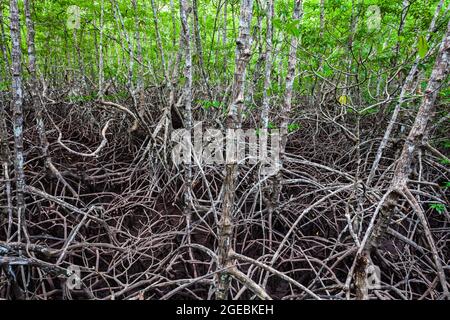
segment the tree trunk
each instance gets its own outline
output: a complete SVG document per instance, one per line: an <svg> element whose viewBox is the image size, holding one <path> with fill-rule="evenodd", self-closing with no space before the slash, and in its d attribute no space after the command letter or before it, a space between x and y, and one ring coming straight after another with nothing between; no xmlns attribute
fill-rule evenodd
<svg viewBox="0 0 450 320"><path fill-rule="evenodd" d="M186 81L184 87L185 124L185 128L192 134L193 123L192 114L192 64L191 41L191 37L187 14L188 10L188 0L180 0L180 16L182 28L182 36L184 40L185 61L184 74ZM184 209L184 213L186 221L186 233L188 244L191 244L191 233L192 211L192 169L191 158L185 165L185 176ZM190 257L193 258L192 250L189 250ZM196 273L195 268L193 273ZM192 148L188 149L192 151Z"/></svg>
<svg viewBox="0 0 450 320"><path fill-rule="evenodd" d="M319 35L320 39L323 39L324 30L325 22L325 0L320 0L320 33Z"/></svg>
<svg viewBox="0 0 450 320"><path fill-rule="evenodd" d="M400 94L399 99L392 113L391 119L387 127L381 142L378 149L373 163L368 177L366 183L368 185L370 185L374 177L385 148L386 148L392 132L397 121L398 116L401 108L405 100L406 96L411 90L412 84L417 73L419 64L421 60L420 56L417 56L402 86ZM427 41L429 40L432 32L434 28L435 24L443 3L443 0L441 0L437 7L433 18L431 22L428 30Z"/></svg>
<svg viewBox="0 0 450 320"><path fill-rule="evenodd" d="M34 24L31 15L30 4L30 0L24 0L24 5L25 17L27 32L27 42L28 64L28 68L30 75L30 90L31 94L32 102L36 115L37 128L40 140L41 147L41 151L44 157L47 157L47 150L48 144L46 136L45 131L44 125L42 117L42 107L39 101L37 93L38 88L37 87L36 65L35 42L35 33Z"/></svg>
<svg viewBox="0 0 450 320"><path fill-rule="evenodd" d="M99 99L103 99L103 90L104 74L103 41L104 16L104 0L101 0L100 24L99 29L100 29L99 48L98 73L99 71L98 79L99 83L98 84L98 97Z"/></svg>
<svg viewBox="0 0 450 320"><path fill-rule="evenodd" d="M23 146L23 97L22 74L21 62L22 58L21 49L21 39L18 0L10 0L10 28L12 47L11 55L12 61L12 98L13 118L14 140L14 149L15 151L14 160L16 187L16 212L18 220L18 237L17 241L21 242L21 235L25 211L24 189L25 185L24 163Z"/></svg>
<svg viewBox="0 0 450 320"><path fill-rule="evenodd" d="M8 227L6 237L7 241L9 241L12 223L13 215L11 188L10 176L9 174L11 157L9 148L7 130L6 120L6 116L4 108L3 99L1 99L0 102L0 160L2 173L2 177L5 181L4 185L0 185L0 194L5 195L1 197L0 206L4 208L0 215L0 221L8 221ZM4 80L0 76L0 81Z"/></svg>
<svg viewBox="0 0 450 320"><path fill-rule="evenodd" d="M232 246L234 202L236 182L236 178L238 173L237 160L234 155L230 156L227 151L227 156L225 169L224 190L223 206L218 228L218 269L221 270L217 275L216 284L216 299L224 301L227 297L231 278L228 269L233 266L231 255L232 251ZM252 18L253 4L253 0L242 0L241 5L239 29L239 36L236 42L237 45L236 50L234 80L232 92L232 100L228 110L227 129L227 135L241 126L241 111L243 110L244 102L246 70L251 54L251 40L250 29ZM227 136L227 146L229 141Z"/></svg>
<svg viewBox="0 0 450 320"><path fill-rule="evenodd" d="M227 0L224 0L224 8L223 17L224 21L223 24L223 33L222 42L224 50L223 65L223 69L226 76L226 74L228 57L226 53L227 39L228 25L228 21L227 10L228 4Z"/></svg>
<svg viewBox="0 0 450 320"><path fill-rule="evenodd" d="M293 86L295 78L297 59L298 37L292 35L290 43L290 48L288 62L288 68L286 78L284 98L281 114L281 118L280 133L281 137L280 150L280 162L273 186L273 192L272 201L277 202L281 191L281 187L283 160L287 141L288 131L288 127L292 103ZM303 13L302 0L294 0L294 10L292 19L295 21L300 21Z"/></svg>
<svg viewBox="0 0 450 320"><path fill-rule="evenodd" d="M9 77L10 64L9 63L7 48L7 44L5 34L4 27L3 22L4 24L3 17L3 1L4 0L0 1L0 36L1 41L0 48L2 52L2 56L3 60L2 65L4 64L4 68L5 72L4 77Z"/></svg>
<svg viewBox="0 0 450 320"><path fill-rule="evenodd" d="M427 127L432 117L436 98L449 72L450 38L450 22L448 22L447 31L440 46L437 58L424 95L413 125L403 147L402 152L396 164L388 196L381 209L380 216L368 241L365 249L367 253L373 248L378 247L380 241L386 232L388 224L395 209L395 205L401 196L409 193L407 185L409 176L412 169L413 162L416 149L422 144L422 140L426 133ZM428 234L427 239L430 245L438 272L438 276L442 284L444 295L448 298L450 298L441 262L436 250L433 239ZM427 231L429 227L423 214L415 210L419 215L423 226Z"/></svg>
<svg viewBox="0 0 450 320"><path fill-rule="evenodd" d="M136 92L138 96L138 107L139 113L143 118L144 106L144 85L143 72L144 74L143 65L143 57L142 52L141 37L139 29L140 28L139 19L139 15L136 0L132 0L132 4L135 15L135 34L136 56L138 64L137 83Z"/></svg>
<svg viewBox="0 0 450 320"><path fill-rule="evenodd" d="M274 11L273 0L267 0L267 14L266 18L267 24L266 38L265 65L264 85L263 92L262 112L261 117L262 126L264 129L268 129L269 123L269 112L270 108L269 103L269 97L268 92L270 88L271 84L272 57L272 39L273 29L272 22Z"/></svg>
<svg viewBox="0 0 450 320"><path fill-rule="evenodd" d="M204 61L203 52L200 33L199 27L198 14L198 9L197 0L193 0L192 5L193 9L194 27L194 33L196 49L198 57L199 67L201 75L202 78L204 82L205 88L210 99L212 99L212 95L211 91L209 87L207 75L206 76Z"/></svg>

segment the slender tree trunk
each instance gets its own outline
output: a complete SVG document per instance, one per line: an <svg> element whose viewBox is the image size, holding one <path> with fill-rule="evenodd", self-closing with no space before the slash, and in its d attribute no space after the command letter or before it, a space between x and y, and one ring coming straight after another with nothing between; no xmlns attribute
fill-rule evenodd
<svg viewBox="0 0 450 320"><path fill-rule="evenodd" d="M221 271L217 274L216 285L216 299L223 300L227 298L231 278L228 269L233 266L231 255L232 251L233 219L235 190L238 171L236 155L229 155L227 151L227 162L225 168L224 191L222 214L219 221L218 244L218 267ZM232 100L229 107L227 123L227 135L233 135L232 132L241 127L241 114L244 105L245 83L247 65L251 55L251 40L250 29L252 18L253 4L253 0L242 0L241 5L239 29L239 36L237 40L234 79L232 93ZM227 145L230 142L227 136Z"/></svg>
<svg viewBox="0 0 450 320"><path fill-rule="evenodd" d="M19 15L18 0L10 0L10 28L12 47L11 55L12 61L12 102L13 114L14 148L15 151L14 160L16 187L16 210L18 221L18 242L21 242L21 233L24 221L25 207L24 193L25 181L24 166L23 143L23 125L24 121L23 116L23 95L22 76L21 59L22 61L21 46L20 22Z"/></svg>
<svg viewBox="0 0 450 320"><path fill-rule="evenodd" d="M269 98L269 92L271 84L272 58L272 43L273 29L272 22L274 11L273 0L267 0L267 7L266 22L267 28L265 41L266 45L264 57L265 63L263 94L262 108L261 117L261 125L264 130L263 132L267 132L269 125L269 113L270 109ZM268 209L268 229L270 230L269 235L269 246L271 249L272 243L272 221L274 208L274 204L271 198L272 194L265 196ZM265 139L269 136L264 135L263 139Z"/></svg>
<svg viewBox="0 0 450 320"><path fill-rule="evenodd" d="M160 33L158 20L156 7L155 2L155 0L151 0L151 4L153 16L153 21L155 29L156 40L157 46L161 61L161 67L163 71L163 75L167 84L171 83L170 82L170 78L167 71L166 66L165 56Z"/></svg>
<svg viewBox="0 0 450 320"><path fill-rule="evenodd" d="M223 25L223 33L222 42L225 53L224 52L223 63L223 69L226 75L228 57L226 53L227 40L228 26L228 21L227 10L228 4L227 0L224 0L224 11L223 16L224 20Z"/></svg>
<svg viewBox="0 0 450 320"><path fill-rule="evenodd" d="M413 160L414 153L417 147L421 142L428 124L431 118L434 107L434 103L441 85L449 71L448 71L450 48L450 21L447 32L441 44L438 56L428 83L422 103L420 107L414 123L407 138L401 154L395 168L392 184L396 189L402 189L406 187L408 178L410 173ZM372 245L376 246L384 231L385 223L389 220L387 216L386 219L380 219L379 227L379 232L373 232ZM389 217L391 212L385 212Z"/></svg>
<svg viewBox="0 0 450 320"><path fill-rule="evenodd" d="M68 184L54 165L48 151L49 144L46 133L45 125L43 119L43 106L41 101L40 101L38 92L39 88L36 67L35 33L34 24L31 13L30 5L31 1L29 0L24 0L24 5L25 19L27 31L27 41L28 67L30 75L30 89L32 106L35 112L35 117L41 152L45 162L45 166L66 186L76 199L78 196L77 192Z"/></svg>
<svg viewBox="0 0 450 320"><path fill-rule="evenodd" d="M398 39L395 48L395 56L393 62L393 66L395 66L397 62L398 57L400 48L400 37L403 31L404 26L406 21L406 17L408 12L408 9L410 5L409 0L403 0L402 5L402 9L399 26L397 33L397 37Z"/></svg>
<svg viewBox="0 0 450 320"><path fill-rule="evenodd" d="M129 57L127 85L130 92L136 108L136 102L134 82L134 51L130 37L126 28L124 20L118 4L116 0L112 0L112 4L113 8L114 16L118 25L118 28L122 30L122 33L125 39L127 47L127 50L122 51L128 51ZM125 48L122 42L121 45L122 49L126 49Z"/></svg>
<svg viewBox="0 0 450 320"><path fill-rule="evenodd" d="M165 83L169 90L169 100L164 107L163 116L165 118L164 133L164 141L167 141L171 133L172 127L172 122L171 111L174 107L175 103L175 90L166 62L165 54L161 38L157 13L155 2L155 0L151 0L151 5L153 16L153 21L155 29L157 47L161 61L161 66ZM169 153L164 151L164 158Z"/></svg>
<svg viewBox="0 0 450 320"><path fill-rule="evenodd" d="M73 32L73 40L77 56L76 61L73 61L78 64L73 67L78 67L81 75L81 82L82 84L81 89L84 91L87 90L86 72L85 69L84 56L82 52L81 44L83 43L83 30L82 28L78 34L76 27L72 30ZM77 89L81 88L78 85L77 84Z"/></svg>
<svg viewBox="0 0 450 320"><path fill-rule="evenodd" d="M351 53L353 50L353 42L357 24L358 22L358 14L356 13L355 0L352 0L352 5L350 23L350 33L347 45L348 50L349 54L347 56L347 64L345 78L345 82L344 89L342 95L347 97L345 99L351 99L349 90L350 84L350 74L352 74L353 57ZM345 113L347 108L343 104L342 109L342 113Z"/></svg>
<svg viewBox="0 0 450 320"><path fill-rule="evenodd" d="M174 0L170 0L171 15L172 21L172 47L175 48L176 48L177 37L176 32L177 31L176 24L177 26L176 19L176 12L174 4Z"/></svg>
<svg viewBox="0 0 450 320"><path fill-rule="evenodd" d="M103 94L104 72L104 66L103 45L103 39L104 17L104 0L101 0L100 24L99 28L100 32L99 45L99 53L98 68L99 72L98 79L99 83L98 84L98 97L99 99L103 99Z"/></svg>
<svg viewBox="0 0 450 320"><path fill-rule="evenodd" d="M134 18L135 26L135 33L134 35L135 39L136 53L136 57L138 64L137 79L135 95L136 97L136 108L140 119L144 120L145 106L144 79L143 78L144 70L142 49L140 29L138 8L136 0L132 0L132 4L135 15L135 20ZM138 126L137 120L135 126Z"/></svg>
<svg viewBox="0 0 450 320"><path fill-rule="evenodd" d="M135 34L136 50L136 57L139 65L138 68L139 71L137 75L137 86L136 90L139 97L139 109L143 109L144 99L144 88L143 71L144 73L143 66L143 57L142 52L141 35L139 30L140 28L138 7L137 6L136 0L132 0L132 4L135 15Z"/></svg>
<svg viewBox="0 0 450 320"><path fill-rule="evenodd" d="M263 94L262 110L261 119L263 129L268 129L269 123L269 112L270 108L269 101L269 91L271 84L272 57L272 43L273 29L272 22L274 11L273 0L267 0L267 14L266 18L267 26L266 36L265 67L264 83Z"/></svg>
<svg viewBox="0 0 450 320"><path fill-rule="evenodd" d="M311 99L312 105L315 105L316 101L320 101L321 99L321 90L316 94L315 92L317 87L321 88L320 79L316 76L314 80L313 84L311 88ZM320 24L319 41L323 41L324 30L325 26L325 0L320 0ZM323 58L322 54L319 54L318 69L318 70L322 70L323 66Z"/></svg>
<svg viewBox="0 0 450 320"><path fill-rule="evenodd" d="M418 70L419 64L421 60L420 56L417 56L402 86L400 94L399 99L392 113L391 119L387 127L381 142L378 149L368 177L366 182L367 186L371 184L374 177L378 168L379 163L382 157L384 150L387 145L397 120L398 115L407 95L410 91L412 87L413 82ZM438 16L443 4L443 0L441 0L436 8L434 16L431 22L428 30L427 41L430 39L431 34L434 29Z"/></svg>
<svg viewBox="0 0 450 320"><path fill-rule="evenodd" d="M450 22L448 22L446 33L440 46L437 58L420 106L413 125L403 147L402 152L396 164L388 196L380 211L380 217L377 222L366 246L366 254L370 254L371 249L378 246L387 229L388 224L395 209L395 206L401 196L405 196L412 204L419 217L431 249L437 270L437 271L443 290L444 295L448 300L450 297L441 261L429 230L429 226L423 211L413 197L409 196L410 192L407 186L410 173L412 169L413 162L416 149L421 145L429 123L432 118L435 104L436 98L449 72L450 38Z"/></svg>
<svg viewBox="0 0 450 320"><path fill-rule="evenodd" d="M127 45L127 50L122 51L128 51L129 57L127 86L131 96L133 103L133 108L136 114L136 118L132 126L128 131L132 132L138 129L139 125L139 119L143 124L142 117L142 111L137 94L139 89L139 87L136 88L134 79L135 71L135 53L131 39L129 34L126 28L124 19L120 10L120 8L116 0L110 0L112 1L114 16L117 21L117 25L120 21L120 25ZM126 48L121 43L122 49ZM141 64L139 64L140 69Z"/></svg>
<svg viewBox="0 0 450 320"><path fill-rule="evenodd" d="M282 148L281 152L284 153L287 139L287 128L289 120L290 120L289 115L291 111L292 102L293 86L295 78L296 70L296 66L298 63L297 57L298 37L292 35L290 45L290 49L288 63L288 71L286 77L286 87L284 97L281 126L280 126L282 138ZM294 6L293 21L300 21L303 14L302 4L302 0L294 0Z"/></svg>
<svg viewBox="0 0 450 320"><path fill-rule="evenodd" d="M180 0L180 16L182 28L182 34L184 41L185 62L184 69L184 74L186 81L184 87L185 124L185 128L192 134L193 123L192 114L192 64L191 41L190 27L188 21L188 0ZM184 213L186 221L186 233L188 244L192 243L191 242L192 205L193 194L192 185L192 169L191 158L190 161L185 164L185 177L184 208ZM189 253L192 260L193 254L190 249ZM196 273L195 268L193 273ZM188 149L192 151L192 148Z"/></svg>
<svg viewBox="0 0 450 320"><path fill-rule="evenodd" d="M210 65L211 58L213 54L214 51L215 60L213 64L212 63L213 67L216 67L217 63L217 55L218 53L217 46L215 46L216 36L216 31L217 33L219 28L218 25L219 18L220 12L220 7L216 10L216 13L213 26L213 27L211 39L211 43L209 47L208 58L206 59L206 63L209 67ZM219 4L220 5L220 1Z"/></svg>
<svg viewBox="0 0 450 320"><path fill-rule="evenodd" d="M298 37L292 36L290 41L290 45L288 61L288 68L286 78L285 90L283 104L281 111L280 140L280 154L279 163L274 164L276 167L276 172L271 181L272 181L270 193L266 203L268 206L269 217L268 218L270 225L273 219L273 213L276 209L274 206L278 203L282 189L282 181L283 161L288 133L288 124L289 124L292 101L293 86L295 78L297 61L297 57ZM294 0L293 14L292 19L300 22L303 14L302 0ZM264 288L266 286L269 274L268 272L265 278L263 286Z"/></svg>
<svg viewBox="0 0 450 320"><path fill-rule="evenodd" d="M253 73L253 78L252 85L247 89L248 93L246 97L247 102L250 106L253 102L254 98L254 92L258 89L259 82L262 76L262 67L264 64L265 56L265 52L262 39L262 25L263 15L258 13L256 24L253 28L253 32L252 37L254 46L257 47L258 53L258 58L254 66ZM257 8L260 6L258 4Z"/></svg>
<svg viewBox="0 0 450 320"><path fill-rule="evenodd" d="M320 39L323 39L324 30L325 24L325 0L320 0L320 33L319 35Z"/></svg>
<svg viewBox="0 0 450 320"><path fill-rule="evenodd" d="M287 72L283 105L281 115L280 136L281 134L280 154L281 156L279 170L275 178L273 195L274 193L274 201L278 201L279 196L281 192L281 187L283 160L287 141L288 131L288 125L290 120L290 116L292 104L293 85L294 83L296 71L296 65L298 64L297 57L298 37L293 36L291 37L288 64L288 68ZM294 4L293 21L300 21L303 14L302 0L294 0Z"/></svg>
<svg viewBox="0 0 450 320"><path fill-rule="evenodd" d="M208 83L208 79L205 70L204 60L200 32L199 28L198 13L198 9L197 0L192 0L193 13L194 23L194 30L195 42L198 59L200 72L205 86L205 88L210 99L212 99L212 94Z"/></svg>
<svg viewBox="0 0 450 320"><path fill-rule="evenodd" d="M0 213L0 219L2 219L1 215L5 216L3 221L8 221L8 226L6 236L7 241L9 241L10 237L13 215L13 210L11 190L11 185L9 172L10 168L10 161L11 157L8 142L7 128L6 121L6 116L4 108L3 99L1 99L0 102L0 160L2 173L2 177L4 180L4 184L0 188L0 193L4 195L1 197L0 206L4 208L3 212ZM0 81L3 80L0 74Z"/></svg>
<svg viewBox="0 0 450 320"><path fill-rule="evenodd" d="M4 76L9 78L10 74L9 75L10 66L8 56L5 33L4 27L3 22L4 24L3 17L3 1L0 1L0 36L1 41L0 48L2 52L2 56L3 60L2 65L4 64L5 69L4 67L5 72Z"/></svg>
<svg viewBox="0 0 450 320"><path fill-rule="evenodd" d="M37 125L37 130L39 135L40 141L41 151L44 157L47 158L48 154L47 150L48 146L42 114L42 107L40 102L38 98L38 92L37 94L38 86L36 72L36 65L35 42L35 33L34 24L31 15L30 4L30 0L24 0L24 5L25 17L27 32L27 42L28 64L28 68L30 75L30 89L32 102L35 112L36 121Z"/></svg>

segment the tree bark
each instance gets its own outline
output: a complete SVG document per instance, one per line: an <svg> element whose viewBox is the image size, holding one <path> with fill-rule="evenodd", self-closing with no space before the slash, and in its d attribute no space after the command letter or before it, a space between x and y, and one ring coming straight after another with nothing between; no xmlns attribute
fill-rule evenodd
<svg viewBox="0 0 450 320"><path fill-rule="evenodd" d="M193 9L194 27L194 34L196 49L198 57L199 67L201 75L202 78L205 86L205 88L210 99L212 99L212 94L208 83L208 79L205 70L204 60L200 32L199 28L198 13L198 7L197 0L193 0L192 5Z"/></svg>
<svg viewBox="0 0 450 320"><path fill-rule="evenodd" d="M281 185L283 162L287 140L289 123L292 104L293 85L295 79L297 60L298 37L293 36L291 37L288 64L288 68L285 83L285 90L283 104L281 114L280 136L281 140L280 147L280 162L278 166L278 171L275 176L272 194L272 203L277 203L282 187ZM303 14L302 0L294 0L294 9L292 19L295 21L300 21Z"/></svg>
<svg viewBox="0 0 450 320"><path fill-rule="evenodd" d="M261 120L263 129L268 129L269 123L269 112L270 108L269 103L269 96L268 92L270 88L271 84L272 57L272 41L273 29L272 22L274 11L273 0L267 0L267 13L266 20L267 24L266 39L265 64L264 86L263 91L263 96L262 109Z"/></svg>
<svg viewBox="0 0 450 320"><path fill-rule="evenodd" d="M379 218L369 239L365 248L366 252L370 252L372 248L378 247L380 241L386 232L388 224L395 209L395 206L401 196L405 196L411 201L411 197L407 197L410 192L407 186L409 176L412 169L413 162L416 149L422 144L422 140L426 133L427 127L433 115L435 100L449 72L450 38L450 22L448 22L446 33L441 43L434 67L431 75L421 104L412 127L403 147L402 152L396 164L388 196L381 209ZM450 298L441 262L436 249L433 240L429 234L427 239L431 248L440 280L443 288L444 296ZM426 221L420 207L415 209L425 230L429 230L428 222Z"/></svg>
<svg viewBox="0 0 450 320"><path fill-rule="evenodd" d="M420 56L417 56L402 86L400 94L399 99L392 113L391 119L387 127L381 142L379 146L373 163L368 177L366 183L368 185L370 185L375 175L377 170L384 151L387 145L395 125L401 108L405 100L406 96L411 90L413 82L418 70L419 63L421 60ZM443 0L441 0L437 7L433 18L428 29L427 40L428 41L434 28L436 21L440 11L443 4Z"/></svg>
<svg viewBox="0 0 450 320"><path fill-rule="evenodd" d="M99 28L100 32L99 45L99 50L98 71L99 75L98 78L98 97L99 99L103 99L103 90L104 74L103 41L104 16L104 0L101 0L100 24Z"/></svg>
<svg viewBox="0 0 450 320"><path fill-rule="evenodd" d="M231 279L228 269L232 268L233 264L231 256L232 250L232 246L234 202L236 182L236 178L238 173L237 159L233 156L229 157L228 151L225 168L224 191L223 206L218 228L218 269L221 270L217 275L216 282L216 299L221 300L227 299L228 292ZM253 5L253 0L242 0L241 5L239 29L239 35L237 41L234 78L232 93L232 100L228 110L227 129L227 136L232 135L232 132L241 127L241 114L244 104L244 95L246 72L251 53L251 40L250 29L252 17Z"/></svg>
<svg viewBox="0 0 450 320"><path fill-rule="evenodd" d="M228 57L226 53L227 40L228 26L228 19L227 10L228 4L227 0L224 0L224 7L223 18L224 20L223 25L223 29L222 44L224 49L223 49L225 53L223 57L223 69L226 76L226 74Z"/></svg>
<svg viewBox="0 0 450 320"><path fill-rule="evenodd" d="M135 32L134 37L135 35L136 56L139 66L138 65L137 81L136 92L138 96L138 108L140 116L143 117L144 109L144 85L143 72L144 74L143 65L143 59L141 39L141 35L139 29L140 29L138 8L136 0L132 0L132 4L135 15Z"/></svg>
<svg viewBox="0 0 450 320"><path fill-rule="evenodd" d="M3 212L0 215L0 221L3 214L4 218L4 221L8 221L8 226L6 238L8 242L10 235L13 216L13 211L11 189L10 175L9 175L11 156L9 148L7 130L6 120L6 116L4 108L3 100L0 100L0 160L2 172L2 177L5 181L4 185L0 185L0 193L4 195L1 198L0 206L4 208ZM0 81L4 80L0 76Z"/></svg>
<svg viewBox="0 0 450 320"><path fill-rule="evenodd" d="M22 74L21 61L22 63L20 25L18 1L16 0L10 0L10 30L12 46L11 56L12 62L12 98L13 120L14 142L14 161L16 188L16 212L18 220L18 242L21 242L21 236L25 211L24 189L25 185L24 163L23 146L23 125L24 121L23 116L23 97Z"/></svg>
<svg viewBox="0 0 450 320"><path fill-rule="evenodd" d="M182 30L182 36L184 40L184 48L185 58L184 75L186 80L184 88L185 124L185 128L192 134L193 123L192 112L192 64L191 41L190 27L188 21L188 0L180 0L180 15ZM184 197L184 213L186 221L186 233L188 244L191 244L192 205L192 196L193 192L192 187L192 170L191 157L187 163L185 163L185 180L184 184L185 188ZM189 253L193 260L193 254L191 249ZM188 150L193 150L190 146ZM193 273L196 273L195 268Z"/></svg>
<svg viewBox="0 0 450 320"><path fill-rule="evenodd" d="M30 89L32 102L34 109L36 113L36 118L37 128L40 140L42 154L47 158L47 150L48 144L46 136L45 131L44 125L42 117L42 106L38 100L37 91L36 61L35 46L35 33L34 24L31 15L30 4L30 0L24 0L25 19L27 31L27 42L28 64L28 70L30 74Z"/></svg>
<svg viewBox="0 0 450 320"><path fill-rule="evenodd" d="M3 1L0 1L0 33L1 41L0 48L2 52L3 63L5 68L2 70L5 70L5 75L4 73L5 78L10 76L9 75L10 66L9 62L6 41L5 32L3 22L4 24L3 17Z"/></svg>

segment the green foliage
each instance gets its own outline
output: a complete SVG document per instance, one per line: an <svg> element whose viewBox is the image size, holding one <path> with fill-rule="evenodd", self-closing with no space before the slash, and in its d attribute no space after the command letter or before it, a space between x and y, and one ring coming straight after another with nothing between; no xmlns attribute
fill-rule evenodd
<svg viewBox="0 0 450 320"><path fill-rule="evenodd" d="M126 91L120 91L120 92L112 94L108 94L104 96L106 100L110 100L112 101L117 100L121 100L126 99L129 95L130 94Z"/></svg>
<svg viewBox="0 0 450 320"><path fill-rule="evenodd" d="M450 149L450 139L445 139L442 143L443 148L448 149Z"/></svg>
<svg viewBox="0 0 450 320"><path fill-rule="evenodd" d="M285 31L289 34L295 37L299 37L301 33L300 28L300 21L291 19L288 23L285 24Z"/></svg>
<svg viewBox="0 0 450 320"><path fill-rule="evenodd" d="M418 53L419 55L422 59L425 58L426 55L428 51L428 45L425 36L421 35L420 35L418 39Z"/></svg>
<svg viewBox="0 0 450 320"><path fill-rule="evenodd" d="M343 106L348 104L349 103L349 99L346 95L342 95L338 98L338 102L342 105L343 105Z"/></svg>
<svg viewBox="0 0 450 320"><path fill-rule="evenodd" d="M450 87L446 87L448 88L442 88L440 92L440 96L442 100L446 103L449 103L450 101Z"/></svg>
<svg viewBox="0 0 450 320"><path fill-rule="evenodd" d="M95 93L91 93L93 94L85 95L69 95L69 101L72 103L80 103L85 102L94 101L97 97Z"/></svg>
<svg viewBox="0 0 450 320"><path fill-rule="evenodd" d="M445 212L445 205L444 205L440 203L432 203L431 205L430 203L430 208L431 208L437 212L437 213L441 214Z"/></svg>
<svg viewBox="0 0 450 320"><path fill-rule="evenodd" d="M402 10L402 1L374 0L357 1L345 0L326 0L324 8L324 30L320 29L320 0L303 1L303 15L301 21L292 20L293 4L291 0L274 1L273 34L273 66L269 94L276 102L284 94L286 70L291 37L299 38L298 62L297 69L303 71L294 81L294 97L310 93L318 81L315 73L341 87L344 80L343 72L351 72L350 82L360 81L362 103L349 113L356 112L373 103L377 73L392 70L393 62L409 68L414 49L422 59L419 68L427 78L435 60L426 58L427 52L439 42L444 25L442 17L438 18L440 29L427 42L426 32L439 0L424 0L410 1L402 33L397 32ZM33 18L36 28L36 45L39 73L50 79L55 74L61 77L56 81L66 81L63 76L69 69L67 82L71 82L82 73L88 75L92 83L98 83L99 65L98 60L101 1L83 0L33 1ZM144 74L145 86L164 80L150 1L136 0L137 10L133 8L131 1L105 1L103 33L104 73L105 84L113 78L118 87L127 85L131 55L127 48L130 44L136 61L136 31L140 32L143 62L133 64L132 80L136 82L139 71ZM234 70L235 41L238 34L240 1L226 1L228 21L224 21L223 8L213 1L205 0L198 4L200 37L203 50L204 67L211 85L221 84L223 80L231 81ZM167 68L171 75L180 46L179 2L166 0L156 0L158 26ZM260 75L254 86L252 108L261 101L264 60L258 65L259 49L263 53L265 49L266 21L266 3L254 2L252 29L253 40L252 55L249 65L248 80L258 71ZM194 87L203 80L198 68L200 61L193 35L193 21L190 16L193 63ZM67 29L68 9L72 5L79 6L81 15L80 30ZM226 109L219 101L197 101L204 110ZM348 109L353 93L344 95L338 90L337 103ZM443 87L440 94L441 102L446 103L450 100L450 88ZM2 76L0 90L7 91L12 87ZM22 22L22 47L26 49L26 28ZM81 96L70 98L74 101L89 101L92 97ZM352 35L350 26L352 16L358 18ZM376 107L360 114L369 116L379 111ZM379 24L379 29L367 27L372 20ZM124 22L124 29L118 17L116 2ZM380 15L373 19L374 6L378 7ZM123 96L110 96L111 100L127 98L128 93ZM351 53L348 47L349 36L353 36ZM4 17L8 17L8 6L4 6ZM182 69L185 59L181 59L178 68ZM223 43L224 32L228 42ZM21 20L24 21L23 10ZM256 24L260 20L260 28ZM388 79L382 78L383 83Z"/></svg>
<svg viewBox="0 0 450 320"><path fill-rule="evenodd" d="M8 91L11 83L9 82L11 81L0 81L0 91Z"/></svg>
<svg viewBox="0 0 450 320"><path fill-rule="evenodd" d="M294 132L300 129L300 125L297 123L292 123L288 124L288 131L289 133Z"/></svg>
<svg viewBox="0 0 450 320"><path fill-rule="evenodd" d="M203 109L207 110L213 108L220 108L222 104L221 103L221 102L214 100L213 101L207 100L198 100L198 102L202 107Z"/></svg>
<svg viewBox="0 0 450 320"><path fill-rule="evenodd" d="M325 77L329 77L333 75L333 71L329 66L325 64L322 69L322 75Z"/></svg>

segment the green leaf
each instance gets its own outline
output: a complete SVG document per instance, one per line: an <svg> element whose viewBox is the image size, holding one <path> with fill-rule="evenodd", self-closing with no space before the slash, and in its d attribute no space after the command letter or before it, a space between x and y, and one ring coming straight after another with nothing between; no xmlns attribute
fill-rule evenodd
<svg viewBox="0 0 450 320"><path fill-rule="evenodd" d="M3 81L1 82L0 83L0 91L7 91L9 87L9 82L7 81Z"/></svg>
<svg viewBox="0 0 450 320"><path fill-rule="evenodd" d="M288 131L289 133L297 131L300 127L300 125L296 123L292 123L288 125Z"/></svg>
<svg viewBox="0 0 450 320"><path fill-rule="evenodd" d="M269 129L276 129L276 127L274 123L270 122L269 121L268 128Z"/></svg>
<svg viewBox="0 0 450 320"><path fill-rule="evenodd" d="M426 39L422 34L418 39L418 50L419 56L423 59L426 55L428 51L428 45Z"/></svg>
<svg viewBox="0 0 450 320"><path fill-rule="evenodd" d="M450 99L450 87L446 87L448 88L443 88L440 92L440 96L444 99L442 100L446 100Z"/></svg>
<svg viewBox="0 0 450 320"><path fill-rule="evenodd" d="M431 208L440 214L444 213L445 211L445 205L444 205L440 203L432 203L431 205L430 203L430 208Z"/></svg>
<svg viewBox="0 0 450 320"><path fill-rule="evenodd" d="M425 90L427 86L428 83L426 81L422 81L420 84L422 90Z"/></svg>
<svg viewBox="0 0 450 320"><path fill-rule="evenodd" d="M219 101L199 100L198 102L200 103L205 110L207 110L211 108L218 108L222 105L221 104Z"/></svg>
<svg viewBox="0 0 450 320"><path fill-rule="evenodd" d="M274 18L273 21L273 26L278 29L282 29L283 27L283 21L279 18Z"/></svg>
<svg viewBox="0 0 450 320"><path fill-rule="evenodd" d="M448 149L450 149L450 140L446 140L448 139L444 140L442 144L443 146L443 148Z"/></svg>
<svg viewBox="0 0 450 320"><path fill-rule="evenodd" d="M345 95L341 95L343 96L340 96L338 100L341 105L345 105L348 104L349 100L347 96Z"/></svg>
<svg viewBox="0 0 450 320"><path fill-rule="evenodd" d="M333 70L327 65L325 64L323 67L323 75L326 77L328 77L332 75L333 74Z"/></svg>
<svg viewBox="0 0 450 320"><path fill-rule="evenodd" d="M300 36L301 32L300 33L299 21L292 21L287 24L286 25L286 31L291 35L295 37L296 37Z"/></svg>

